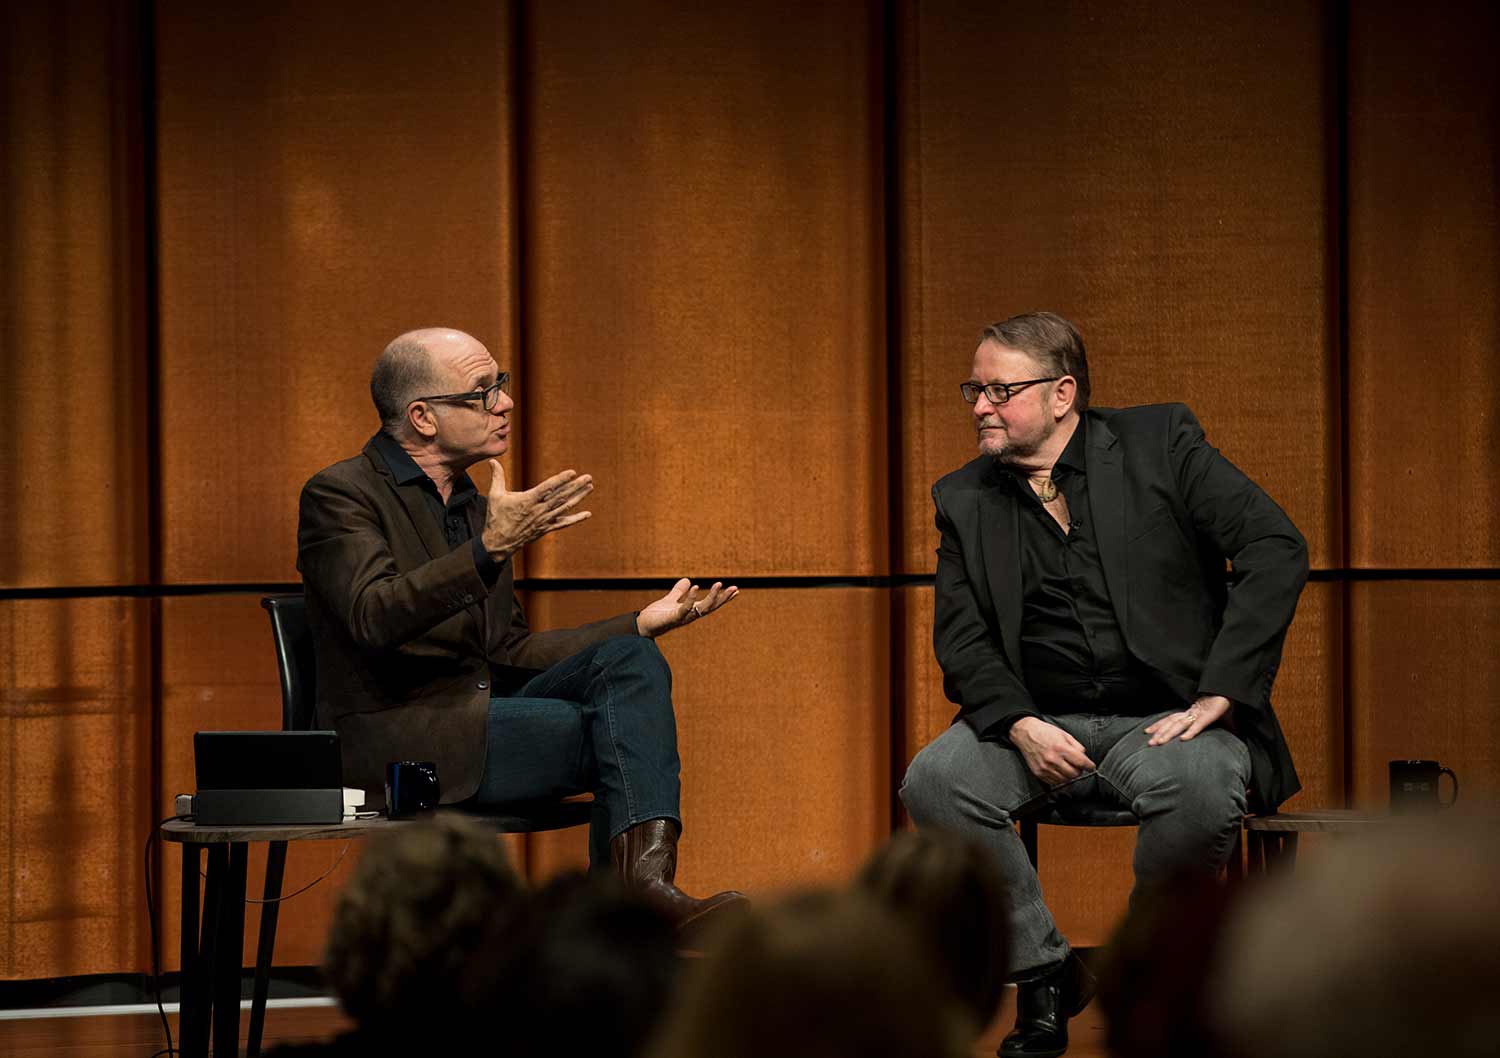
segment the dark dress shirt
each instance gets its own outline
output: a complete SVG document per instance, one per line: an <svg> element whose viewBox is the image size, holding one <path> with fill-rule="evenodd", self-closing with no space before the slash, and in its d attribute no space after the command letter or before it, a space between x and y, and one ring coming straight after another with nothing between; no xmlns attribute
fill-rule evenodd
<svg viewBox="0 0 1500 1058"><path fill-rule="evenodd" d="M398 486L419 488L427 501L427 507L436 523L441 525L450 551L467 544L472 548L476 569L487 587L493 587L499 577L500 565L482 544L482 538L473 534L469 517L469 507L479 493L468 473L458 473L446 505L442 499L436 483L422 470L396 440L382 430L373 437L372 441L390 469Z"/></svg>
<svg viewBox="0 0 1500 1058"><path fill-rule="evenodd" d="M1052 471L1052 479L1067 502L1071 525L1066 533L1047 510L1023 474L1005 473L1020 502L1019 547L1023 594L1020 648L1025 683L1039 711L1049 714L1092 713L1112 715L1146 715L1184 704L1128 650L1113 609L1092 525L1085 461L1087 420L1081 420Z"/></svg>

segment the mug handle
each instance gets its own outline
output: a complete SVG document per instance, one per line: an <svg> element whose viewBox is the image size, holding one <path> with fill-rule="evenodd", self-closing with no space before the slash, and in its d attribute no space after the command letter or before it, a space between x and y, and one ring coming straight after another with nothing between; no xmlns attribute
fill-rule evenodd
<svg viewBox="0 0 1500 1058"><path fill-rule="evenodd" d="M1441 775L1445 774L1453 781L1453 787L1452 796L1446 801L1439 801L1440 807L1450 807L1455 803L1458 797L1458 781L1455 773L1450 769L1446 767L1440 767L1439 771Z"/></svg>

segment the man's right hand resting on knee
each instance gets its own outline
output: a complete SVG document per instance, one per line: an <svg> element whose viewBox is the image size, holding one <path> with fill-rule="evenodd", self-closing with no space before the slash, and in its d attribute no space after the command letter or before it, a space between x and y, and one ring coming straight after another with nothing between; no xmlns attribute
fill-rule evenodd
<svg viewBox="0 0 1500 1058"><path fill-rule="evenodd" d="M1096 765L1090 760L1081 743L1066 731L1036 717L1021 717L1011 725L1009 736L1011 742L1022 755L1028 768L1041 782L1050 787L1064 784L1096 770Z"/></svg>

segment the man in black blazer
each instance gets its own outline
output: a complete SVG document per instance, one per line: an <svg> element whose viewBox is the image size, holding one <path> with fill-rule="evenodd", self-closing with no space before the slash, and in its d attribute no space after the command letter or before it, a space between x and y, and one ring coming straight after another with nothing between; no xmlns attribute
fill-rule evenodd
<svg viewBox="0 0 1500 1058"><path fill-rule="evenodd" d="M733 891L696 901L674 887L680 819L679 764L669 670L654 638L709 614L735 597L738 590L715 583L702 598L686 579L645 608L573 629L532 631L513 592L513 555L525 544L590 517L576 507L593 488L591 477L567 470L526 491L509 489L497 458L508 449L514 405L504 373L481 342L458 330L433 328L407 333L390 342L377 361L370 388L382 425L360 454L322 470L308 481L301 495L297 553L316 650L318 719L339 731L346 783L365 789L372 804L382 804L383 766L388 761L425 760L437 763L443 802L490 806L590 791L595 794L590 856L596 866L610 864L679 924L697 926L709 912L744 901ZM487 458L493 474L487 495L479 494L466 469Z"/></svg>
<svg viewBox="0 0 1500 1058"><path fill-rule="evenodd" d="M956 723L915 756L900 796L918 827L944 827L973 836L992 849L1012 887L1013 942L1008 975L1020 985L1017 1024L998 1052L1008 1058L1060 1055L1067 1047L1067 1020L1088 1003L1094 984L1055 926L1013 820L1076 798L1101 799L1131 809L1139 819L1133 900L1183 869L1215 873L1224 865L1245 811L1271 811L1300 787L1269 697L1284 641L1307 571L1306 542L1278 505L1210 445L1186 405L1091 410L1085 347L1074 325L1052 313L1033 313L986 327L961 394L970 403L981 456L940 480L933 490L939 536L933 640L948 697L960 707Z"/></svg>

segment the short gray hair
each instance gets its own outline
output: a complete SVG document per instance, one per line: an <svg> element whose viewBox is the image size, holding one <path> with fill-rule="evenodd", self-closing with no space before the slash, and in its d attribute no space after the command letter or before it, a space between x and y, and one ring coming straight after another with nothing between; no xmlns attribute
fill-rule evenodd
<svg viewBox="0 0 1500 1058"><path fill-rule="evenodd" d="M1033 312L1014 316L985 327L980 338L981 343L987 340L1028 353L1040 363L1047 374L1058 376L1070 375L1076 380L1077 390L1074 406L1080 415L1089 407L1090 385L1084 342L1077 328L1065 318L1052 312Z"/></svg>
<svg viewBox="0 0 1500 1058"><path fill-rule="evenodd" d="M370 380L371 395L385 431L395 436L401 428L410 402L425 394L429 394L435 380L430 353L422 340L409 334L403 334L389 343L377 359Z"/></svg>

